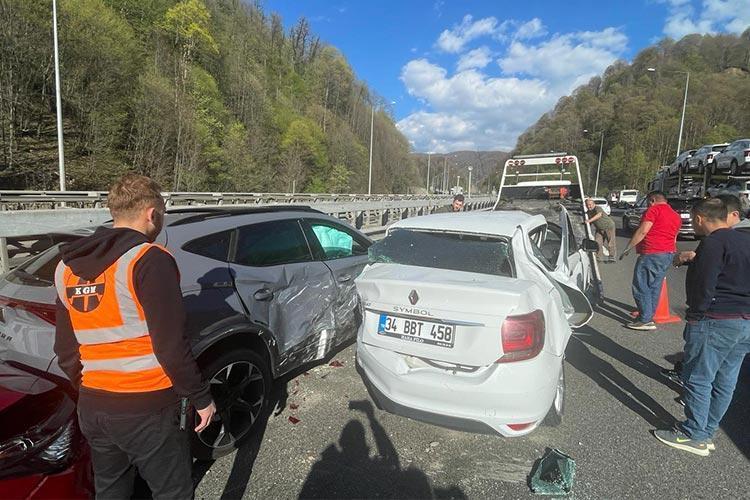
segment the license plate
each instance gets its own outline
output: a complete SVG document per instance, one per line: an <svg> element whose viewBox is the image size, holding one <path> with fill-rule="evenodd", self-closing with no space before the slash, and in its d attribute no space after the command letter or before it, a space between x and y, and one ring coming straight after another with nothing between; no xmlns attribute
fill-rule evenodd
<svg viewBox="0 0 750 500"><path fill-rule="evenodd" d="M441 347L453 348L456 330L454 325L398 317L381 314L379 319L378 334L395 338L411 342L434 345Z"/></svg>

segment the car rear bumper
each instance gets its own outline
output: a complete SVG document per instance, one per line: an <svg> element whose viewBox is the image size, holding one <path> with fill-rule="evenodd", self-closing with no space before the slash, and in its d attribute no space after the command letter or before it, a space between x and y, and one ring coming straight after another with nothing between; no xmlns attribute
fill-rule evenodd
<svg viewBox="0 0 750 500"><path fill-rule="evenodd" d="M550 409L555 395L562 359L544 351L532 360L482 367L472 372L457 372L432 366L409 366L406 360L408 356L360 342L357 346L357 367L381 407L390 412L443 426L478 432L495 432L508 437L527 434L535 429ZM533 424L521 430L513 430L507 424L529 424Z"/></svg>

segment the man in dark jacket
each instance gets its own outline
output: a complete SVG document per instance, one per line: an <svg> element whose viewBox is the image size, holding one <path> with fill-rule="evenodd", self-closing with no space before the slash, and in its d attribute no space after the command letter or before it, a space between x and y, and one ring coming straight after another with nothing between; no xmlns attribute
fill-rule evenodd
<svg viewBox="0 0 750 500"><path fill-rule="evenodd" d="M215 411L208 384L203 381L183 330L185 318L176 262L166 249L152 243L162 229L165 208L158 184L146 177L129 174L116 183L109 192L108 203L114 222L112 228L99 227L93 235L64 246L55 281L58 292L55 350L60 366L79 390L78 411L80 428L91 448L96 492L98 498L131 498L136 467L149 486L154 498L189 498L193 496L189 442L185 431L187 399L196 407L200 420L195 430L200 431L208 425Z"/></svg>
<svg viewBox="0 0 750 500"><path fill-rule="evenodd" d="M706 456L715 448L712 439L731 402L741 365L750 348L750 280L750 235L740 230L732 230L727 218L727 205L718 198L699 201L692 209L693 225L697 235L704 236L689 267L686 280L687 305L685 337L685 356L681 376L685 389L684 399L686 420L675 429L657 430L654 435L665 444L701 456Z"/></svg>

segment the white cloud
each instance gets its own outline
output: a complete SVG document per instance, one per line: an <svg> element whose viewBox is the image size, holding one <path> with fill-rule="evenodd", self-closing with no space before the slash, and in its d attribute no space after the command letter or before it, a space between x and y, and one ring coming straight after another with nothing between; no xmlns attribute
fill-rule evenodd
<svg viewBox="0 0 750 500"><path fill-rule="evenodd" d="M533 20L526 23L508 21L519 27L506 43L493 36L498 48L483 46L467 52L458 58L456 72L452 74L444 67L424 58L411 60L402 68L401 79L410 95L423 104L422 108L399 121L397 126L409 139L416 151L444 152L462 149L512 149L519 135L545 112L552 108L558 99L603 70L618 58L626 48L627 38L618 29L608 28L601 31L555 34L550 38L532 42L529 37L543 37L544 25ZM488 66L486 61L495 52L502 54L496 66ZM464 49L467 42L459 44Z"/></svg>
<svg viewBox="0 0 750 500"><path fill-rule="evenodd" d="M511 44L505 56L497 61L504 73L526 75L542 78L562 87L566 93L595 75L601 73L627 46L627 37L615 28L607 28L599 32L580 32L554 36L550 39L535 45L529 45L516 41Z"/></svg>
<svg viewBox="0 0 750 500"><path fill-rule="evenodd" d="M457 65L457 71L462 71L467 69L476 68L480 69L486 67L492 60L492 54L490 49L485 46L480 47L480 48L472 50L461 56Z"/></svg>
<svg viewBox="0 0 750 500"><path fill-rule="evenodd" d="M706 34L722 32L735 33L740 34L750 26L750 5L747 0L702 0L698 2L691 0L661 0L669 6L669 13L663 30L665 34L675 39L679 39L689 34L695 33Z"/></svg>
<svg viewBox="0 0 750 500"><path fill-rule="evenodd" d="M526 39L530 39L546 35L547 31L542 22L539 18L535 18L523 24L516 30L515 38L521 40Z"/></svg>
<svg viewBox="0 0 750 500"><path fill-rule="evenodd" d="M438 47L445 52L452 53L457 53L461 52L466 44L475 39L480 37L494 34L498 29L498 20L494 17L488 17L474 21L472 15L466 15L460 24L449 30L444 30L440 35L437 42Z"/></svg>

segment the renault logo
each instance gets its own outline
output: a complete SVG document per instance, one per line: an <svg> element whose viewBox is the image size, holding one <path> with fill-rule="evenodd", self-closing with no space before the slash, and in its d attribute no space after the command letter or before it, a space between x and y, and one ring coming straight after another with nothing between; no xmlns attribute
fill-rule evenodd
<svg viewBox="0 0 750 500"><path fill-rule="evenodd" d="M416 305L419 300L419 296L416 290L412 290L408 297L410 302L412 305Z"/></svg>

